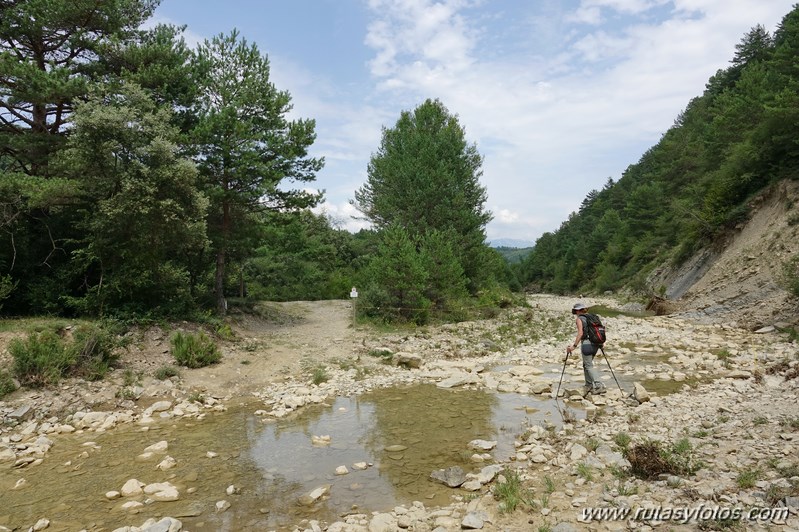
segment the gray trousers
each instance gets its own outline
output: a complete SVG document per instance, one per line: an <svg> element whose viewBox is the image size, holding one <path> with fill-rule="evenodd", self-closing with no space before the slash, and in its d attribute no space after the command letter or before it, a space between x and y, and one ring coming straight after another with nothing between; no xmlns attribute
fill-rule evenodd
<svg viewBox="0 0 799 532"><path fill-rule="evenodd" d="M593 362L595 356L599 350L598 346L584 340L581 345L581 350L585 381L585 386L592 390L598 390L604 388L604 384L600 380L600 376L598 371L595 367Z"/></svg>

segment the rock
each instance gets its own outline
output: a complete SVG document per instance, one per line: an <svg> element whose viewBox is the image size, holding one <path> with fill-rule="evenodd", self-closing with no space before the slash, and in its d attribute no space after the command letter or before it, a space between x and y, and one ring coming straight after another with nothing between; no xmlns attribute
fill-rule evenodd
<svg viewBox="0 0 799 532"><path fill-rule="evenodd" d="M384 448L385 451L388 452L392 453L401 452L405 450L407 450L408 447L404 445L396 444L395 445L391 445Z"/></svg>
<svg viewBox="0 0 799 532"><path fill-rule="evenodd" d="M551 383L543 382L537 382L530 384L529 389L531 394L546 394L552 392L552 387Z"/></svg>
<svg viewBox="0 0 799 532"><path fill-rule="evenodd" d="M165 453L168 449L168 441L160 441L151 445L144 449L144 453Z"/></svg>
<svg viewBox="0 0 799 532"><path fill-rule="evenodd" d="M369 522L368 529L369 532L395 532L397 529L397 520L389 513L376 513Z"/></svg>
<svg viewBox="0 0 799 532"><path fill-rule="evenodd" d="M747 379L751 377L751 372L744 370L730 370L725 376L726 378L737 379Z"/></svg>
<svg viewBox="0 0 799 532"><path fill-rule="evenodd" d="M478 491L483 487L479 480L473 479L475 480L469 480L460 485L460 489L470 492Z"/></svg>
<svg viewBox="0 0 799 532"><path fill-rule="evenodd" d="M422 357L417 354L402 352L398 352L393 355L392 360L392 365L396 366L400 366L417 369L421 367L422 363Z"/></svg>
<svg viewBox="0 0 799 532"><path fill-rule="evenodd" d="M149 407L147 410L152 413L155 412L163 412L167 411L172 408L172 402L168 401L158 401Z"/></svg>
<svg viewBox="0 0 799 532"><path fill-rule="evenodd" d="M216 512L220 513L224 512L229 509L231 505L228 501L224 500L221 500L216 502L215 506Z"/></svg>
<svg viewBox="0 0 799 532"><path fill-rule="evenodd" d="M635 382L632 397L640 403L642 403L650 401L651 397L649 393L639 382Z"/></svg>
<svg viewBox="0 0 799 532"><path fill-rule="evenodd" d="M464 483L466 479L464 472L460 466L454 466L449 468L436 470L431 473L430 478L435 481L439 482L451 488L455 488L458 487Z"/></svg>
<svg viewBox="0 0 799 532"><path fill-rule="evenodd" d="M143 488L146 485L136 479L130 479L125 483L120 491L123 497L128 497L143 494Z"/></svg>
<svg viewBox="0 0 799 532"><path fill-rule="evenodd" d="M303 495L299 497L298 501L301 505L305 506L309 506L321 498L325 495L329 493L331 487L330 483L316 488L308 493Z"/></svg>
<svg viewBox="0 0 799 532"><path fill-rule="evenodd" d="M36 532L47 529L50 525L50 521L48 519L42 518L37 521L31 529L32 531Z"/></svg>
<svg viewBox="0 0 799 532"><path fill-rule="evenodd" d="M0 442L0 464L7 463L8 467L12 467L16 459L16 453L11 448L3 446Z"/></svg>
<svg viewBox="0 0 799 532"><path fill-rule="evenodd" d="M757 334L761 334L770 333L776 331L776 327L774 326L766 326L754 331Z"/></svg>
<svg viewBox="0 0 799 532"><path fill-rule="evenodd" d="M22 405L15 410L6 416L11 420L20 421L30 420L33 417L35 412L31 406L27 405Z"/></svg>
<svg viewBox="0 0 799 532"><path fill-rule="evenodd" d="M454 374L447 378L437 383L436 386L440 388L451 388L461 386L468 384L476 384L480 382L480 378L477 374L461 372Z"/></svg>
<svg viewBox="0 0 799 532"><path fill-rule="evenodd" d="M311 440L313 446L321 447L330 445L332 440L330 435L323 435L321 436L313 435Z"/></svg>
<svg viewBox="0 0 799 532"><path fill-rule="evenodd" d="M154 483L146 485L143 489L144 493L151 496L153 500L165 502L178 500L179 494L177 488L167 481L162 483Z"/></svg>
<svg viewBox="0 0 799 532"><path fill-rule="evenodd" d="M345 475L349 473L349 471L347 467L343 465L338 467L335 470L335 474L338 475Z"/></svg>
<svg viewBox="0 0 799 532"><path fill-rule="evenodd" d="M571 449L570 457L571 461L578 461L584 458L588 454L588 450L580 444L574 444Z"/></svg>
<svg viewBox="0 0 799 532"><path fill-rule="evenodd" d="M631 466L629 462L621 453L614 451L607 445L603 445L598 446L595 452L597 459L607 466L611 467L615 466L624 468L628 468Z"/></svg>
<svg viewBox="0 0 799 532"><path fill-rule="evenodd" d="M121 509L127 511L132 511L137 510L142 507L144 506L144 504L138 501L128 501L121 505Z"/></svg>
<svg viewBox="0 0 799 532"><path fill-rule="evenodd" d="M461 522L461 529L477 530L482 529L484 525L484 522L489 518L485 512L470 512L466 514Z"/></svg>
<svg viewBox="0 0 799 532"><path fill-rule="evenodd" d="M469 442L468 447L469 449L481 451L488 451L494 449L497 445L498 441L492 441L477 439Z"/></svg>
<svg viewBox="0 0 799 532"><path fill-rule="evenodd" d="M174 468L177 463L175 459L170 456L166 456L156 467L156 469L163 471Z"/></svg>
<svg viewBox="0 0 799 532"><path fill-rule="evenodd" d="M79 429L86 429L99 426L104 422L109 415L109 412L101 412L76 412L73 417L75 427Z"/></svg>
<svg viewBox="0 0 799 532"><path fill-rule="evenodd" d="M509 373L517 377L525 377L535 375L540 375L545 372L539 368L532 366L515 366L509 369Z"/></svg>
<svg viewBox="0 0 799 532"><path fill-rule="evenodd" d="M499 464L494 464L482 468L478 474L476 479L482 484L487 484L491 482L504 468L504 466Z"/></svg>
<svg viewBox="0 0 799 532"><path fill-rule="evenodd" d="M150 525L141 527L141 532L179 532L182 528L182 522L171 517L166 517Z"/></svg>

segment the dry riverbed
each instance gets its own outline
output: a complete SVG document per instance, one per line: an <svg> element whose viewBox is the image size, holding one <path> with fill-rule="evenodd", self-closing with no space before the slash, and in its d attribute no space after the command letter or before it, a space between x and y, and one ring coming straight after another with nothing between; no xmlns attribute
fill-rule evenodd
<svg viewBox="0 0 799 532"><path fill-rule="evenodd" d="M370 531L520 530L731 529L799 530L799 346L778 332L756 333L669 317L617 317L604 318L609 333L608 362L596 360L609 391L604 397L579 396L582 372L575 355L567 363L559 402L561 417L519 431L513 453L499 455L489 442L463 442L464 452L473 453L473 470L436 472L432 481L453 483L451 504L427 508L423 501L377 512L361 508L334 521L305 519L293 524L289 530ZM223 362L212 367L182 371L178 377L159 382L152 374L170 362L168 333L156 328L138 332L122 359L122 368L100 383L68 381L56 390L20 390L0 400L0 492L30 489L25 473L44 464L61 438L74 433L113 433L120 425L147 428L176 419L200 419L242 397L254 398L254 412L264 420L284 418L332 398L400 384L433 383L440 387L468 387L550 398L559 381L550 368L562 369L566 345L574 337L570 299L548 296L529 296L530 308L510 309L493 319L388 333L353 325L350 301L304 302L265 305L260 316L232 316L233 339L222 342ZM116 530L189 530L170 511L170 506L186 497L185 488L167 480L182 465L168 462L168 449L147 449L149 442L131 454L151 454L165 481L142 486L136 479L107 493L125 523ZM652 442L668 453L683 468L642 479L632 474L622 449ZM0 530L67 530L45 512L27 523L0 506ZM518 506L510 512L499 488L520 479ZM210 512L226 512L242 488L233 482L228 496ZM302 501L310 506L330 495L322 484ZM3 351L13 333L0 337ZM9 363L7 351L0 353L0 363ZM614 301L589 300L615 307Z"/></svg>

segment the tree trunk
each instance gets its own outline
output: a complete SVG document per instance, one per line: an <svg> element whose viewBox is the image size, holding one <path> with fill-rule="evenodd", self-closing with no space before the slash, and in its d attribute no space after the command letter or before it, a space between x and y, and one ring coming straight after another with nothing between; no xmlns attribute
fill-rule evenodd
<svg viewBox="0 0 799 532"><path fill-rule="evenodd" d="M215 293L217 313L221 316L226 315L227 305L224 296L224 284L225 262L225 250L222 249L217 252L216 259L215 286Z"/></svg>

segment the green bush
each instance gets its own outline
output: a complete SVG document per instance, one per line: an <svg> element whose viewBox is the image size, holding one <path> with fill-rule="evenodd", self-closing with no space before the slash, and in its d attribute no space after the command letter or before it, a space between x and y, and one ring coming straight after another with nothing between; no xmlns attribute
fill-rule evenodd
<svg viewBox="0 0 799 532"><path fill-rule="evenodd" d="M16 390L16 386L11 375L6 370L0 370L0 398Z"/></svg>
<svg viewBox="0 0 799 532"><path fill-rule="evenodd" d="M72 344L68 348L73 351L74 366L69 373L93 381L102 379L111 367L115 365L119 357L117 350L124 343L117 335L114 327L107 325L100 326L96 325L79 326L74 332Z"/></svg>
<svg viewBox="0 0 799 532"><path fill-rule="evenodd" d="M783 264L783 270L780 279L782 286L795 296L799 297L799 255L790 259Z"/></svg>
<svg viewBox="0 0 799 532"><path fill-rule="evenodd" d="M37 333L31 333L26 340L14 339L9 346L9 350L14 360L13 372L23 385L38 387L56 384L68 371L75 363L75 350L69 349L60 336L51 330Z"/></svg>
<svg viewBox="0 0 799 532"><path fill-rule="evenodd" d="M207 366L218 362L221 358L221 354L219 350L212 340L202 332L195 334L177 332L172 338L171 353L178 364L190 368L198 368Z"/></svg>
<svg viewBox="0 0 799 532"><path fill-rule="evenodd" d="M178 369L173 366L162 366L156 370L154 374L155 378L162 381L170 378L179 375Z"/></svg>

